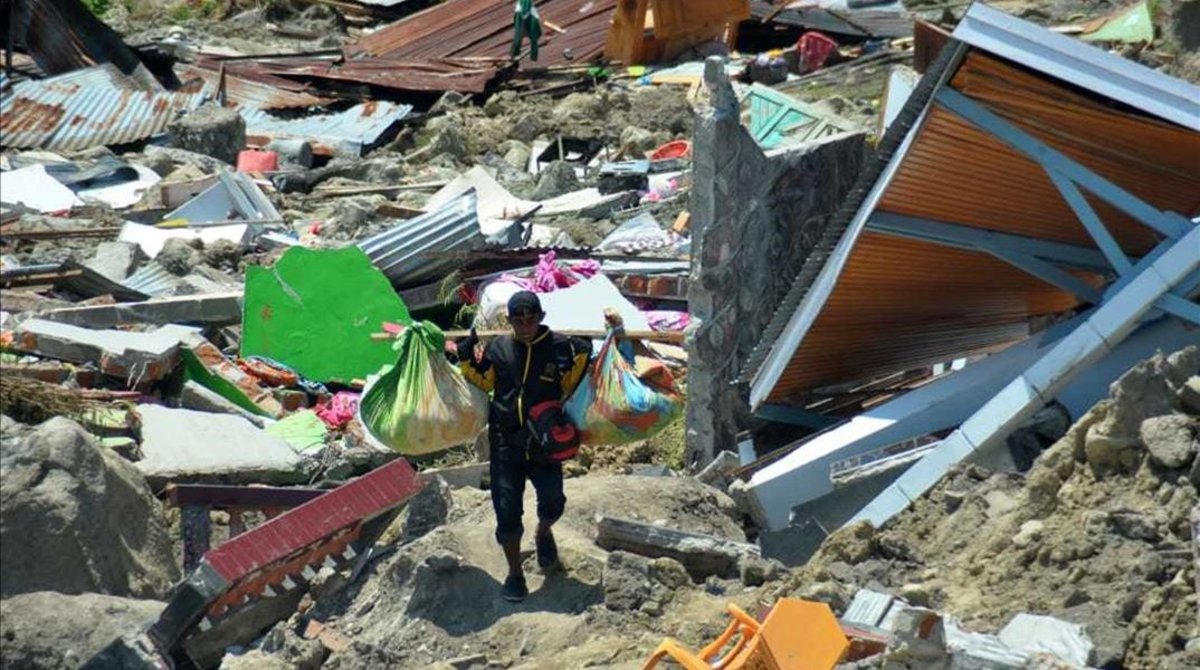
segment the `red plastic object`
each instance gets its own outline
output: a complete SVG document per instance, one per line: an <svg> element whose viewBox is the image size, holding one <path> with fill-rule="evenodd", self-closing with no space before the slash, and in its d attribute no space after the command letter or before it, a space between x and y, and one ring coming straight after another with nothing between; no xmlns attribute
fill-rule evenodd
<svg viewBox="0 0 1200 670"><path fill-rule="evenodd" d="M688 158L691 154L691 142L686 140L676 140L663 145L656 149L651 155L651 160L662 160Z"/></svg>
<svg viewBox="0 0 1200 670"><path fill-rule="evenodd" d="M815 31L810 31L803 34L797 42L797 49L804 63L806 72L812 72L818 70L825 65L829 58L838 48L837 42L825 35Z"/></svg>
<svg viewBox="0 0 1200 670"><path fill-rule="evenodd" d="M242 172L250 172L273 171L278 170L278 154L274 151L267 151L252 149L239 151L237 162L237 171Z"/></svg>

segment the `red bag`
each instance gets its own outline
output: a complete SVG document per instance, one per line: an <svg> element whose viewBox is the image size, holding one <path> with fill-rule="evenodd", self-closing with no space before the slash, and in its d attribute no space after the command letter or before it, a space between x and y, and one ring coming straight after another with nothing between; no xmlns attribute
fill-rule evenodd
<svg viewBox="0 0 1200 670"><path fill-rule="evenodd" d="M236 168L238 172L257 172L274 171L278 170L278 154L274 151L266 151L252 149L240 151L238 155Z"/></svg>
<svg viewBox="0 0 1200 670"><path fill-rule="evenodd" d="M561 402L553 401L546 401L533 406L529 411L528 426L536 447L540 447L543 456L553 461L560 462L572 458L577 454L580 444L580 432L565 413Z"/></svg>

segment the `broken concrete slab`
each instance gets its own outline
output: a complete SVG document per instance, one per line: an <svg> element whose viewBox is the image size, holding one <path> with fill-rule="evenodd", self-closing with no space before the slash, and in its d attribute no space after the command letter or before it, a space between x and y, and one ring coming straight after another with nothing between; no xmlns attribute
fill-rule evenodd
<svg viewBox="0 0 1200 670"><path fill-rule="evenodd" d="M112 281L122 282L132 274L137 269L144 257L139 247L133 243L117 241L105 241L98 244L94 253L83 265L99 273Z"/></svg>
<svg viewBox="0 0 1200 670"><path fill-rule="evenodd" d="M179 361L179 346L182 339L199 331L194 328L169 324L150 332L134 332L110 330L93 330L41 319L30 319L19 325L14 332L13 349L75 363L98 362L100 370L105 374L133 381L156 381L171 373Z"/></svg>
<svg viewBox="0 0 1200 670"><path fill-rule="evenodd" d="M254 223L243 223L209 226L198 228L163 228L132 222L126 222L118 236L118 241L137 244L146 255L152 259L158 256L169 239L199 240L207 245L219 240L226 240L240 244L249 244L262 230L262 225Z"/></svg>
<svg viewBox="0 0 1200 670"><path fill-rule="evenodd" d="M230 483L296 483L307 480L301 468L302 459L288 443L257 428L241 417L142 404L137 409L142 421L142 451L145 457L135 464L145 475L153 488L159 489L172 481Z"/></svg>
<svg viewBox="0 0 1200 670"><path fill-rule="evenodd" d="M122 324L135 323L146 323L158 325L174 324L221 327L238 323L241 319L241 292L225 292L214 294L192 295L138 302L59 309L43 313L41 319L96 329L111 328Z"/></svg>
<svg viewBox="0 0 1200 670"><path fill-rule="evenodd" d="M738 578L740 563L745 556L759 558L759 548L751 544L736 542L715 536L686 532L612 517L602 516L597 522L596 544L607 551L625 551L652 558L669 557L683 564L693 579L699 582L713 575L725 578Z"/></svg>
<svg viewBox="0 0 1200 670"><path fill-rule="evenodd" d="M210 156L231 164L236 162L238 154L246 145L246 124L241 115L234 109L221 107L214 104L206 104L170 124L167 129L171 146L182 149Z"/></svg>
<svg viewBox="0 0 1200 670"><path fill-rule="evenodd" d="M288 249L272 268L252 267L247 268L241 357L259 356L281 362L305 378L321 382L362 380L396 360L392 342L371 339L371 334L380 331L384 322L408 324L411 320L406 307L392 288L386 276L372 265L370 258L356 246L333 250L315 250L299 247Z"/></svg>
<svg viewBox="0 0 1200 670"><path fill-rule="evenodd" d="M156 618L165 604L155 600L142 600L92 593L69 595L54 592L42 591L14 596L3 601L5 613L19 612L19 616L6 616L0 619L0 630L5 642L0 647L0 665L6 668L38 668L42 670L74 670L113 639Z"/></svg>
<svg viewBox="0 0 1200 670"><path fill-rule="evenodd" d="M262 417L246 410L194 380L187 380L183 386L180 398L180 407L201 412L230 414L242 417L259 428L265 428L266 424Z"/></svg>

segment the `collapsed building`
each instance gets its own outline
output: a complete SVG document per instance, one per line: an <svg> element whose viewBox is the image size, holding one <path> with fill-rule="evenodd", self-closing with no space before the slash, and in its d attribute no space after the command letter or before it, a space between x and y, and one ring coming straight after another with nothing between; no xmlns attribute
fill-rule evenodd
<svg viewBox="0 0 1200 670"><path fill-rule="evenodd" d="M8 42L0 97L3 155L2 367L5 564L28 552L60 556L5 570L5 603L32 615L5 619L6 663L109 667L531 667L640 667L646 658L702 659L728 609L747 646L730 656L748 662L801 619L820 666L989 667L1184 667L1195 658L1193 531L1185 519L1196 503L1198 374L1200 88L979 3L969 6L952 32L910 16L899 2L851 11L837 4L716 2L701 12L672 1L539 3L545 35L514 59L509 3L454 0L419 10L343 2L330 26L367 23L380 11L396 22L340 34L335 49L231 55L176 35L134 48L75 1L14 2L24 39ZM418 321L498 330L506 290L538 290L551 328L602 339L600 308L612 306L688 394L683 418L652 438L617 448L588 447L568 468L573 510L562 523L567 579L538 574L529 605L488 604L500 568L487 529L487 439L461 427L453 445L385 445L358 403L397 360L396 335ZM66 631L66 613L101 609L113 618L84 638ZM815 100L866 77L872 100ZM728 49L770 38L788 45L752 56ZM37 513L47 507L63 538L42 538ZM318 36L297 24L271 28L313 43ZM987 541L978 549L957 541L975 527ZM1084 562L1099 555L1113 567L1091 571ZM123 528L108 505L136 520Z"/></svg>

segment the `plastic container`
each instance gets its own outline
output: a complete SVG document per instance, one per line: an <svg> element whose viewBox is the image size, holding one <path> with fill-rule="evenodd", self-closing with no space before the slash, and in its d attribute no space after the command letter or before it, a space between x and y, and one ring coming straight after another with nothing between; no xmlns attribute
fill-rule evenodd
<svg viewBox="0 0 1200 670"><path fill-rule="evenodd" d="M663 145L654 150L651 156L652 160L681 159L690 157L691 153L691 142L686 140L676 140Z"/></svg>
<svg viewBox="0 0 1200 670"><path fill-rule="evenodd" d="M274 151L266 151L252 149L239 152L238 156L236 170L240 172L255 172L276 171L278 168L278 154Z"/></svg>

